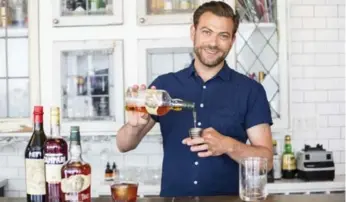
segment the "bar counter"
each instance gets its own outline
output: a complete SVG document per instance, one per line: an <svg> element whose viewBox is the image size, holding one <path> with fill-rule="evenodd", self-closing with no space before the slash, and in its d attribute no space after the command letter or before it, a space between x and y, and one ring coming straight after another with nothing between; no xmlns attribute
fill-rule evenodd
<svg viewBox="0 0 346 202"><path fill-rule="evenodd" d="M334 194L326 194L304 195L271 195L266 198L263 202L308 202L345 202L345 194L343 193ZM191 198L187 197L177 198L170 198L150 197L146 197L137 199L137 202L172 202L174 201L189 202L242 202L242 200L237 196L217 196L213 197L199 197ZM0 197L0 202L26 202L26 198L12 198ZM97 198L92 198L92 202L110 202L112 198L108 197L101 197Z"/></svg>

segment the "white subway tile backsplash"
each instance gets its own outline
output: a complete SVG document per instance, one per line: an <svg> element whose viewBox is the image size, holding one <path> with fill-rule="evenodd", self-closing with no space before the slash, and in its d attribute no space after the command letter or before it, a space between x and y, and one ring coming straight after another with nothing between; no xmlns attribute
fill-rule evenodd
<svg viewBox="0 0 346 202"><path fill-rule="evenodd" d="M338 175L345 175L345 164L343 163L338 163L340 164L335 164L335 174Z"/></svg>
<svg viewBox="0 0 346 202"><path fill-rule="evenodd" d="M345 126L345 115L329 115L328 118L328 125L332 127L340 127Z"/></svg>
<svg viewBox="0 0 346 202"><path fill-rule="evenodd" d="M304 101L304 92L302 91L294 91L293 93L292 91L291 98L292 102L295 103L300 103Z"/></svg>
<svg viewBox="0 0 346 202"><path fill-rule="evenodd" d="M325 0L325 4L328 5L345 5L345 0Z"/></svg>
<svg viewBox="0 0 346 202"><path fill-rule="evenodd" d="M148 158L148 163L150 167L161 167L163 159L163 155L161 154L157 154L159 155L150 155Z"/></svg>
<svg viewBox="0 0 346 202"><path fill-rule="evenodd" d="M18 155L16 156L9 156L8 161L8 166L11 167L24 167L24 155Z"/></svg>
<svg viewBox="0 0 346 202"><path fill-rule="evenodd" d="M345 88L345 78L323 78L321 79L315 79L315 86L316 90L344 90Z"/></svg>
<svg viewBox="0 0 346 202"><path fill-rule="evenodd" d="M292 29L291 36L292 42L297 41L314 41L315 39L315 31L312 29Z"/></svg>
<svg viewBox="0 0 346 202"><path fill-rule="evenodd" d="M345 163L346 162L345 159L345 151L340 151L340 163Z"/></svg>
<svg viewBox="0 0 346 202"><path fill-rule="evenodd" d="M338 12L338 10L337 5L316 5L314 9L314 16L319 17L336 17Z"/></svg>
<svg viewBox="0 0 346 202"><path fill-rule="evenodd" d="M328 127L328 116L326 115L322 115L318 116L318 126L322 128L327 127Z"/></svg>
<svg viewBox="0 0 346 202"><path fill-rule="evenodd" d="M313 79L293 79L292 82L292 90L311 90L315 89L315 84Z"/></svg>
<svg viewBox="0 0 346 202"><path fill-rule="evenodd" d="M4 178L9 179L16 177L19 175L19 168L5 167L0 166L1 171L0 174L0 178Z"/></svg>
<svg viewBox="0 0 346 202"><path fill-rule="evenodd" d="M0 153L0 167L7 167L7 163L8 165L7 160L8 159L7 156L1 155Z"/></svg>
<svg viewBox="0 0 346 202"><path fill-rule="evenodd" d="M341 17L345 17L345 5L338 5L338 16Z"/></svg>
<svg viewBox="0 0 346 202"><path fill-rule="evenodd" d="M293 42L291 46L293 47L291 47L292 53L302 53L303 51L303 43L301 42Z"/></svg>
<svg viewBox="0 0 346 202"><path fill-rule="evenodd" d="M294 65L299 66L297 65L306 66L313 65L315 62L315 58L314 54L292 54L292 56L291 57L293 61L292 60L292 65Z"/></svg>
<svg viewBox="0 0 346 202"><path fill-rule="evenodd" d="M341 158L340 154L341 156L340 151L333 151L333 157L334 163L338 163L337 164L341 163L340 160L340 156Z"/></svg>
<svg viewBox="0 0 346 202"><path fill-rule="evenodd" d="M290 18L290 22L289 24L290 28L302 28L302 18L300 17L292 17Z"/></svg>
<svg viewBox="0 0 346 202"><path fill-rule="evenodd" d="M313 67L304 67L304 77L307 78L344 78L345 70L343 67L337 66L317 66ZM315 88L315 84L314 86L313 90ZM311 81L314 83L314 80Z"/></svg>
<svg viewBox="0 0 346 202"><path fill-rule="evenodd" d="M338 34L338 30L336 29L318 29L317 31L316 29L315 35L315 39L318 41L337 41L339 37Z"/></svg>
<svg viewBox="0 0 346 202"><path fill-rule="evenodd" d="M314 6L310 5L292 5L291 8L291 17L313 17L314 15Z"/></svg>
<svg viewBox="0 0 346 202"><path fill-rule="evenodd" d="M318 104L317 105L317 113L321 115L339 114L340 114L340 104L330 103L320 103Z"/></svg>
<svg viewBox="0 0 346 202"><path fill-rule="evenodd" d="M329 149L333 151L345 151L345 141L344 141L340 139L330 139L329 142Z"/></svg>
<svg viewBox="0 0 346 202"><path fill-rule="evenodd" d="M340 139L340 137L341 129L338 127L327 127L323 128L318 128L317 137L319 139Z"/></svg>
<svg viewBox="0 0 346 202"><path fill-rule="evenodd" d="M25 191L26 191L26 184L24 179L9 179L8 182L7 186L7 190Z"/></svg>
<svg viewBox="0 0 346 202"><path fill-rule="evenodd" d="M345 101L345 91L337 90L333 91L328 91L328 100L332 102L338 102Z"/></svg>
<svg viewBox="0 0 346 202"><path fill-rule="evenodd" d="M319 29L317 28L323 29L321 28L326 28L327 24L326 26L326 20L327 19L319 17L321 18L303 18L303 28L315 28Z"/></svg>
<svg viewBox="0 0 346 202"><path fill-rule="evenodd" d="M304 92L304 101L307 102L324 102L328 100L328 95L327 91L306 91L308 92Z"/></svg>
<svg viewBox="0 0 346 202"><path fill-rule="evenodd" d="M129 155L125 155L125 167L134 167L147 166L148 164L148 155L142 154L143 155L137 154L127 154Z"/></svg>
<svg viewBox="0 0 346 202"><path fill-rule="evenodd" d="M322 53L324 54L317 53L315 56L314 65L319 66L334 66L339 65L339 55L334 53L330 54Z"/></svg>
<svg viewBox="0 0 346 202"><path fill-rule="evenodd" d="M290 74L292 78L303 78L304 76L304 68L300 66L294 66L290 68Z"/></svg>
<svg viewBox="0 0 346 202"><path fill-rule="evenodd" d="M304 4L311 5L321 5L325 4L325 0L302 0L301 4L306 5Z"/></svg>
<svg viewBox="0 0 346 202"><path fill-rule="evenodd" d="M312 103L293 103L292 106L292 113L295 114L301 114L303 118L308 117L314 117L316 114L316 104ZM295 118L300 118L299 116Z"/></svg>
<svg viewBox="0 0 346 202"><path fill-rule="evenodd" d="M331 29L337 28L342 29L340 28L345 28L345 19L343 18L334 17L332 18L326 18L327 22L327 28L333 28Z"/></svg>

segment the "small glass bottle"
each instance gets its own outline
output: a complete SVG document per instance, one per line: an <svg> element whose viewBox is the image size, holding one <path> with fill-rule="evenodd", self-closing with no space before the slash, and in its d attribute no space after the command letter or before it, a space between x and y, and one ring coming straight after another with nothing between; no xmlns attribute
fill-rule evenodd
<svg viewBox="0 0 346 202"><path fill-rule="evenodd" d="M113 176L113 180L116 180L118 178L119 174L119 170L118 170L115 162L114 161L112 166Z"/></svg>
<svg viewBox="0 0 346 202"><path fill-rule="evenodd" d="M113 178L113 172L111 168L110 169L110 164L108 161L106 166L105 173L105 181L111 181L113 180L112 176Z"/></svg>
<svg viewBox="0 0 346 202"><path fill-rule="evenodd" d="M163 90L154 89L136 90L131 89L133 88L128 88L126 95L126 100L125 98L126 105L125 109L128 111L135 111L147 113L154 115L162 116L168 113L170 110L179 111L186 109L194 110L195 106L193 102L186 101L179 99L172 99L167 91Z"/></svg>
<svg viewBox="0 0 346 202"><path fill-rule="evenodd" d="M291 179L295 177L296 171L296 161L294 153L292 151L291 141L291 137L288 135L286 135L285 138L285 149L282 158L282 178L285 179Z"/></svg>

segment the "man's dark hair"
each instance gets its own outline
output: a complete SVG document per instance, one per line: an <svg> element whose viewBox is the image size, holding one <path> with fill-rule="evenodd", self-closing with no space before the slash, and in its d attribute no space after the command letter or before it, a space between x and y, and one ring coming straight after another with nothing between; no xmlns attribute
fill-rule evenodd
<svg viewBox="0 0 346 202"><path fill-rule="evenodd" d="M237 12L233 10L231 6L226 3L222 1L211 1L203 4L197 8L193 15L193 21L195 28L198 25L200 17L206 12L210 12L214 14L215 15L222 17L232 18L234 24L233 35L234 36L237 31L239 24L239 16Z"/></svg>

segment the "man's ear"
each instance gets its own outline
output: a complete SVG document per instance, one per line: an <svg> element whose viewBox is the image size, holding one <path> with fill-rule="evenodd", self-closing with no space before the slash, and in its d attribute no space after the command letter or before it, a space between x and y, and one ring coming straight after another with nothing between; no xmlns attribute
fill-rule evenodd
<svg viewBox="0 0 346 202"><path fill-rule="evenodd" d="M190 27L190 38L193 42L194 41L195 33L196 32L194 24L193 23Z"/></svg>

